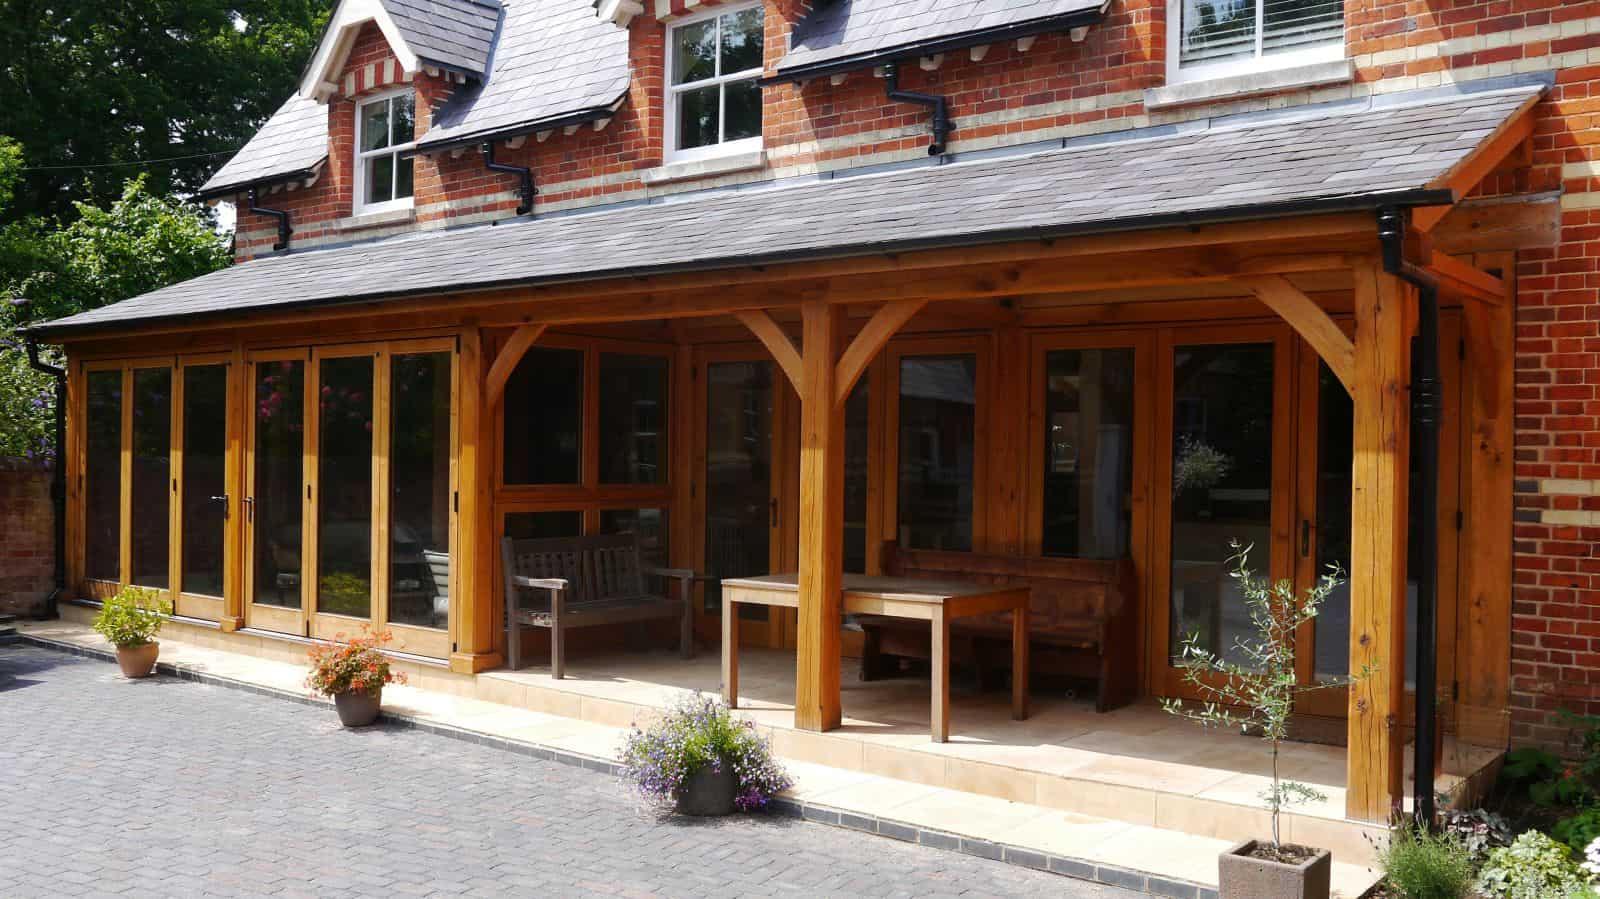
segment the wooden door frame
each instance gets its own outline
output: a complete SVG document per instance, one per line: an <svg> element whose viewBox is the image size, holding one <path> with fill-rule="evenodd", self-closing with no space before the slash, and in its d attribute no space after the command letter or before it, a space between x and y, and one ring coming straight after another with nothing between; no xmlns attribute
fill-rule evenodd
<svg viewBox="0 0 1600 899"><path fill-rule="evenodd" d="M245 417L245 453L241 463L244 469L244 492L240 502L251 500L243 531L242 590L241 603L246 626L299 636L307 636L310 608L316 597L311 591L314 572L313 557L316 551L311 521L314 510L309 498L301 501L300 604L294 609L254 602L257 587L256 528L259 522L254 500L257 494L256 471L258 414L247 413ZM258 363L298 361L304 365L302 409L302 488L310 485L315 462L312 418L316 417L316 370L311 346L246 351L244 355L246 372L243 394L247 409L254 409Z"/></svg>
<svg viewBox="0 0 1600 899"><path fill-rule="evenodd" d="M171 450L174 483L170 554L171 578L175 615L219 622L225 614L229 564L235 550L229 537L227 519L239 505L231 498L224 514L222 596L188 592L183 582L183 509L188 486L184 481L184 438L186 430L185 371L192 367L223 366L225 409L223 421L217 423L223 430L224 456L223 464L224 495L228 494L229 473L242 462L227 437L235 403L233 353L223 352L180 354L175 360L174 375Z"/></svg>
<svg viewBox="0 0 1600 899"><path fill-rule="evenodd" d="M1293 512L1295 399L1294 391L1298 338L1286 323L1262 322L1176 328L1164 327L1157 330L1155 370L1155 425L1153 437L1155 447L1170 446L1173 425L1174 353L1179 346L1271 343L1274 353L1272 460L1269 521L1272 544L1268 549L1267 575L1274 580L1293 575L1290 539ZM1170 664L1169 634L1171 626L1171 554L1173 454L1168 449L1154 453L1154 505L1150 531L1149 626L1147 655L1152 689L1161 696L1200 698L1193 687L1184 682L1184 671ZM1261 574L1259 547L1251 565Z"/></svg>

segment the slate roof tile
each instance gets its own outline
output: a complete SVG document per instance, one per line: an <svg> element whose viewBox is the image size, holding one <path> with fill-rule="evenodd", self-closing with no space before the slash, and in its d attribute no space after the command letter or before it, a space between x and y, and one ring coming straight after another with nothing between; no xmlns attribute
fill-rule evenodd
<svg viewBox="0 0 1600 899"><path fill-rule="evenodd" d="M211 176L200 189L201 195L214 194L233 187L242 188L256 182L313 168L326 158L328 142L327 109L315 101L295 94L287 100L234 156Z"/></svg>
<svg viewBox="0 0 1600 899"><path fill-rule="evenodd" d="M401 33L406 44L421 60L478 75L486 73L501 12L501 3L497 0L380 0Z"/></svg>
<svg viewBox="0 0 1600 899"><path fill-rule="evenodd" d="M717 267L775 259L846 255L920 246L978 244L1046 233L1075 233L1137 227L1180 216L1196 222L1239 217L1264 204L1315 203L1370 207L1431 184L1544 89L1542 84L1500 85L1463 94L1421 93L1304 108L1279 115L1253 113L1176 127L1162 126L1068 141L1057 149L832 179L789 181L706 193L673 202L626 206L453 231L427 232L342 248L300 252L253 261L49 324L39 331L48 334L193 316L218 316L499 285L549 283L645 272ZM1374 158L1372 150L1390 144L1394 153Z"/></svg>

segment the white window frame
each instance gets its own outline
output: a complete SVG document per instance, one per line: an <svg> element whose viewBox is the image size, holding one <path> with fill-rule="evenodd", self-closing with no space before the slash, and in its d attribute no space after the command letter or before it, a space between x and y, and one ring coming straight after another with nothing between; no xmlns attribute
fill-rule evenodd
<svg viewBox="0 0 1600 899"><path fill-rule="evenodd" d="M764 133L755 137L717 143L688 149L677 149L678 95L685 92L759 77L763 71L761 66L734 73L719 73L711 78L675 85L675 32L683 27L761 7L761 2L717 6L672 22L668 26L664 48L665 53L664 156L668 162L691 161L757 151L763 148ZM719 129L725 127L725 92L719 90ZM717 42L716 66L720 69L720 30Z"/></svg>
<svg viewBox="0 0 1600 899"><path fill-rule="evenodd" d="M416 143L415 88L404 87L372 94L362 98L355 104L353 134L353 210L355 215L366 215L398 210L414 208L415 184L413 180L413 196L372 203L366 201L365 166L368 160L389 155L396 156L395 170L398 171L399 154L414 148ZM413 139L407 143L387 146L373 151L362 151L362 135L363 109L378 102L386 103L394 98L408 94L413 96ZM391 115L387 120L391 139L393 132L393 120Z"/></svg>
<svg viewBox="0 0 1600 899"><path fill-rule="evenodd" d="M1181 66L1181 55L1183 24L1182 19L1184 0L1167 0L1167 82L1171 84L1200 81L1328 62L1335 62L1345 59L1345 38L1342 32L1338 41L1285 53L1277 53L1267 56L1262 55L1264 35L1262 25L1266 0L1256 0L1257 24L1255 36L1255 49L1253 57L1185 67Z"/></svg>

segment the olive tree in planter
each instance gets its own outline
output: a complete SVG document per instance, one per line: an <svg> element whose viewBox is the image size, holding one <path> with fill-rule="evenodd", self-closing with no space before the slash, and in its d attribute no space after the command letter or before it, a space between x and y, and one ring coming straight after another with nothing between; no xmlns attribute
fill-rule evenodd
<svg viewBox="0 0 1600 899"><path fill-rule="evenodd" d="M697 816L726 815L736 810L751 811L764 807L773 796L792 785L792 779L772 755L768 741L757 732L752 721L735 719L724 701L697 693L682 699L648 729L634 728L626 738L622 755L625 772L637 785L642 795L653 802L672 803L677 812Z"/></svg>
<svg viewBox="0 0 1600 899"><path fill-rule="evenodd" d="M92 624L93 629L114 645L119 666L126 678L143 678L153 673L159 654L159 644L155 639L165 619L172 611L172 603L161 598L155 590L129 585L125 585L114 595L104 601Z"/></svg>
<svg viewBox="0 0 1600 899"><path fill-rule="evenodd" d="M314 644L307 653L312 669L305 682L314 694L332 698L342 724L347 727L360 727L372 724L379 715L383 686L388 683L405 683L405 675L391 670L388 659L380 648L393 638L386 632L374 632L343 642L341 633L335 636L335 642Z"/></svg>
<svg viewBox="0 0 1600 899"><path fill-rule="evenodd" d="M1308 784L1282 779L1279 769L1280 750L1287 733L1295 697L1304 692L1350 685L1370 675L1370 670L1309 686L1297 684L1295 657L1296 628L1315 618L1323 602L1341 582L1341 572L1334 566L1300 599L1287 579L1273 584L1254 575L1247 565L1250 548L1233 541L1230 574L1249 611L1251 626L1249 634L1236 638L1230 658L1202 644L1194 633L1183 641L1182 658L1185 680L1204 698L1196 704L1177 699L1162 700L1165 711L1207 726L1257 733L1271 748L1271 787L1261 795L1271 819L1271 841L1247 840L1219 857L1219 890L1223 899L1326 899L1330 891L1331 852L1282 842L1279 818L1286 806L1326 798Z"/></svg>

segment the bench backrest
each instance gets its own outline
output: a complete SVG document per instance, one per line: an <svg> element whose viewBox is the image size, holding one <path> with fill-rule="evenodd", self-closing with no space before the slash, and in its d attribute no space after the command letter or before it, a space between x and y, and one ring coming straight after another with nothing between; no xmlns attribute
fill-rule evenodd
<svg viewBox="0 0 1600 899"><path fill-rule="evenodd" d="M1132 597L1134 573L1131 560L1103 560L997 555L902 548L891 542L883 546L882 561L885 575L960 580L989 584L1013 584L1030 586L1030 633L1047 636L1054 630L1080 629L1086 623L1102 624L1121 612Z"/></svg>
<svg viewBox="0 0 1600 899"><path fill-rule="evenodd" d="M583 537L522 539L504 538L502 544L502 561L507 577L558 578L567 580L569 585L566 601L570 605L646 595L638 535L597 535Z"/></svg>

